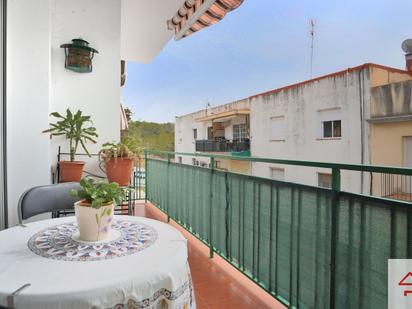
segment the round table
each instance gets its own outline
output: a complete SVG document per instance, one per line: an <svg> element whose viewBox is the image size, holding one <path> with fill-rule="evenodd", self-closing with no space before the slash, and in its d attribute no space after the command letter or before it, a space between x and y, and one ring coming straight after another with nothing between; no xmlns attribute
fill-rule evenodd
<svg viewBox="0 0 412 309"><path fill-rule="evenodd" d="M174 308L191 309L196 307L187 256L187 240L175 229L169 225L158 221L140 217L124 216L114 216L113 228L108 240L97 243L83 242L78 239L78 232L74 216L40 221L21 226L17 226L0 232L0 304L7 305L7 296L26 284L31 284L14 297L15 307L20 309L29 308L33 309L56 308Z"/></svg>

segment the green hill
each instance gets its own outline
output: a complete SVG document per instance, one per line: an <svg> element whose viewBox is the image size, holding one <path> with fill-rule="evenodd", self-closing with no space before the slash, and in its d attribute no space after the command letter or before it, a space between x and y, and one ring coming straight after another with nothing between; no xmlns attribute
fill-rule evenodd
<svg viewBox="0 0 412 309"><path fill-rule="evenodd" d="M128 132L126 136L138 140L142 148L157 150L174 151L174 123L159 123L140 121L129 121L129 128Z"/></svg>

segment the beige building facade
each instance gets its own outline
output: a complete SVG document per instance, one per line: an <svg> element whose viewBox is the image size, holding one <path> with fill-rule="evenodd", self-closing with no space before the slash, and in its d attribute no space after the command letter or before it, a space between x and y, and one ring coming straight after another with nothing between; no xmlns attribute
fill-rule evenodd
<svg viewBox="0 0 412 309"><path fill-rule="evenodd" d="M412 76L404 75L395 80L390 83L382 84L371 89L371 117L369 121L370 125L370 134L371 164L379 165L405 167L412 168ZM412 184L410 176L392 175L373 175L374 179L373 184L373 193L377 195L388 196L395 196L410 200L412 196Z"/></svg>

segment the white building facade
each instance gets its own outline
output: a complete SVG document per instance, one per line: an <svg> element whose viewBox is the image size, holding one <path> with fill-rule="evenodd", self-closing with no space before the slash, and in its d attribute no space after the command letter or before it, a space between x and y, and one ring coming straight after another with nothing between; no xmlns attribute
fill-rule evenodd
<svg viewBox="0 0 412 309"><path fill-rule="evenodd" d="M186 115L175 118L175 152L181 152L191 153L198 152L204 152L228 155L241 152L249 151L250 147L250 99L246 99L218 106L212 107ZM248 173L251 165L248 163L230 160L217 160L216 164L218 168L238 171ZM209 165L210 160L206 157L202 157L178 156L178 161L185 164L192 164L205 167Z"/></svg>
<svg viewBox="0 0 412 309"><path fill-rule="evenodd" d="M256 96L251 97L251 125L252 139L251 148L253 156L292 160L298 160L324 162L358 164L369 164L369 157L367 139L369 134L365 119L369 118L369 105L370 98L368 69L361 68L357 70L349 70L312 81L299 84ZM253 163L252 171L254 175L310 185L331 186L331 170L307 167L284 165L280 166L262 163ZM364 191L367 186L368 180L364 174L363 185L360 173L353 173L342 171L341 184L343 189L356 192Z"/></svg>
<svg viewBox="0 0 412 309"><path fill-rule="evenodd" d="M373 64L365 64L360 66L252 96L242 101L250 108L248 135L251 156L261 158L355 164L370 164L369 122L370 114L371 87L379 86L397 81L411 78L410 74L405 71ZM239 170L230 168L230 163L225 164L224 168L237 172L241 171L256 176L309 185L325 187L331 187L331 169L249 162L248 169ZM199 127L199 122L195 119L205 113L205 109L198 112L176 118L176 152L194 152L196 141L191 132L197 127L202 133L201 138L206 138L206 126L211 127L214 120ZM342 171L341 184L343 190L352 192L370 194L370 175L366 173ZM194 159L188 157L183 163L195 163ZM227 104L215 109L232 105ZM230 155L230 153L217 152Z"/></svg>

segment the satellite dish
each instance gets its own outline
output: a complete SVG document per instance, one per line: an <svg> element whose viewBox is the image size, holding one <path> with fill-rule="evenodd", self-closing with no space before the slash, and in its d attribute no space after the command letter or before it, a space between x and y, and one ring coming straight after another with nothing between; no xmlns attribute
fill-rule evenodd
<svg viewBox="0 0 412 309"><path fill-rule="evenodd" d="M411 54L412 52L412 39L408 39L404 40L401 46L403 51L408 54Z"/></svg>

